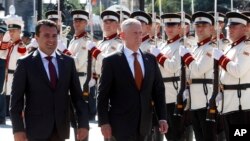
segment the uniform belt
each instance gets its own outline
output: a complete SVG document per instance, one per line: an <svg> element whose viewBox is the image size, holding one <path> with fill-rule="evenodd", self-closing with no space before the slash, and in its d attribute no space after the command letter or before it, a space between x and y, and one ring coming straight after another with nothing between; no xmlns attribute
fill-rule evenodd
<svg viewBox="0 0 250 141"><path fill-rule="evenodd" d="M8 73L10 74L14 74L15 70L12 70L8 69Z"/></svg>
<svg viewBox="0 0 250 141"><path fill-rule="evenodd" d="M78 74L77 72L78 76L84 76L88 73L82 72L78 72Z"/></svg>
<svg viewBox="0 0 250 141"><path fill-rule="evenodd" d="M169 82L180 81L180 77L166 77L162 79L164 80L162 81L166 82Z"/></svg>
<svg viewBox="0 0 250 141"><path fill-rule="evenodd" d="M213 79L191 79L191 84L212 84L213 83Z"/></svg>
<svg viewBox="0 0 250 141"><path fill-rule="evenodd" d="M250 84L248 82L247 84L243 84L231 85L222 85L222 88L225 90L247 90L245 89L250 88Z"/></svg>

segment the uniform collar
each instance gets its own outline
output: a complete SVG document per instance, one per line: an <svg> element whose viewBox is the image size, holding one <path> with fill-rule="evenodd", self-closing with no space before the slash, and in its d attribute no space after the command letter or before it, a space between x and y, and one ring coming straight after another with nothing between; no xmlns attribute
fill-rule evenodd
<svg viewBox="0 0 250 141"><path fill-rule="evenodd" d="M142 42L143 42L151 37L148 35L147 35L142 38Z"/></svg>
<svg viewBox="0 0 250 141"><path fill-rule="evenodd" d="M75 34L74 39L78 39L82 37L87 35L87 32L83 31L85 32L82 32L80 35L76 36Z"/></svg>
<svg viewBox="0 0 250 141"><path fill-rule="evenodd" d="M243 41L246 40L246 36L244 36L242 37L236 41L231 44L231 47L237 46L239 44Z"/></svg>
<svg viewBox="0 0 250 141"><path fill-rule="evenodd" d="M13 44L13 46L14 46L20 43L21 43L21 41L23 40L19 39L11 44Z"/></svg>
<svg viewBox="0 0 250 141"><path fill-rule="evenodd" d="M180 40L180 36L178 35L177 34L174 38L167 40L167 44L168 44L172 43L178 40L179 38Z"/></svg>
<svg viewBox="0 0 250 141"><path fill-rule="evenodd" d="M209 37L197 43L198 46L202 46L210 41L211 41L211 37Z"/></svg>
<svg viewBox="0 0 250 141"><path fill-rule="evenodd" d="M117 35L119 34L115 33L109 36L105 37L104 36L104 40L110 40L116 37L117 37Z"/></svg>

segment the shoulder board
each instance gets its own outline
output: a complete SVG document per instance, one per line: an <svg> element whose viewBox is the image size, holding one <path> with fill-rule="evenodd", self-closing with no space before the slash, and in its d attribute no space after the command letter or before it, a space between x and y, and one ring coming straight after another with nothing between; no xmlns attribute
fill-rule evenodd
<svg viewBox="0 0 250 141"><path fill-rule="evenodd" d="M155 41L151 39L147 41L149 42L147 43L151 44L155 44Z"/></svg>
<svg viewBox="0 0 250 141"><path fill-rule="evenodd" d="M227 39L225 38L221 40L223 41L221 42L225 43L229 43L230 41Z"/></svg>
<svg viewBox="0 0 250 141"><path fill-rule="evenodd" d="M209 45L211 45L213 47L217 47L217 46L216 42L210 42Z"/></svg>
<svg viewBox="0 0 250 141"><path fill-rule="evenodd" d="M244 41L247 45L250 45L250 39L248 39Z"/></svg>

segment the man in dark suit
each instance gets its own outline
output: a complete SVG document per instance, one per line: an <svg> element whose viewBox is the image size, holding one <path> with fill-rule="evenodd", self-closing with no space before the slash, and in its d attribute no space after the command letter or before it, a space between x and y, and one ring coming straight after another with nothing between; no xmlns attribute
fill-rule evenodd
<svg viewBox="0 0 250 141"><path fill-rule="evenodd" d="M144 141L151 131L152 123L152 110L155 108L159 121L159 125L161 133L166 133L168 129L168 125L166 121L165 90L161 74L158 67L155 57L147 53L143 53L139 49L142 39L142 30L141 23L135 19L128 19L123 22L121 26L121 37L124 43L122 50L104 59L103 62L102 71L100 80L98 100L98 113L99 125L101 128L102 133L105 139L115 138L118 141Z"/></svg>
<svg viewBox="0 0 250 141"><path fill-rule="evenodd" d="M36 39L39 45L38 50L19 60L18 63L17 68L14 74L14 78L12 87L10 111L15 141L26 141L27 139L30 141L63 141L67 138L69 138L70 121L69 116L70 99L71 99L77 114L78 124L78 139L82 140L87 136L89 127L88 122L88 114L87 105L83 100L81 96L82 93L74 62L72 58L56 52L58 31L55 23L48 20L43 20L38 22L36 29ZM22 116L22 111L24 111L24 116Z"/></svg>

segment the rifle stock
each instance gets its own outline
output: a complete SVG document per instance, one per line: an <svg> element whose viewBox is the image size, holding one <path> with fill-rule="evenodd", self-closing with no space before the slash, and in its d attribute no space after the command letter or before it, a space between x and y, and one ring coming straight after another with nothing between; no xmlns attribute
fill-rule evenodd
<svg viewBox="0 0 250 141"><path fill-rule="evenodd" d="M87 73L86 80L83 86L83 97L84 101L88 102L89 94L89 82L91 78L92 72L91 68L92 70L92 57L90 51L88 51L88 55L87 66Z"/></svg>
<svg viewBox="0 0 250 141"><path fill-rule="evenodd" d="M183 94L186 88L186 75L185 64L183 58L181 58L181 76L180 78L181 82L181 86L179 91L177 95L177 102L175 106L174 115L177 116L182 116L184 111L184 105L183 98Z"/></svg>
<svg viewBox="0 0 250 141"><path fill-rule="evenodd" d="M215 60L214 58L214 72L213 87L213 91L211 99L209 101L207 112L206 119L207 121L211 121L215 122L216 120L217 112L216 101L216 97L219 92L219 64L218 60Z"/></svg>

